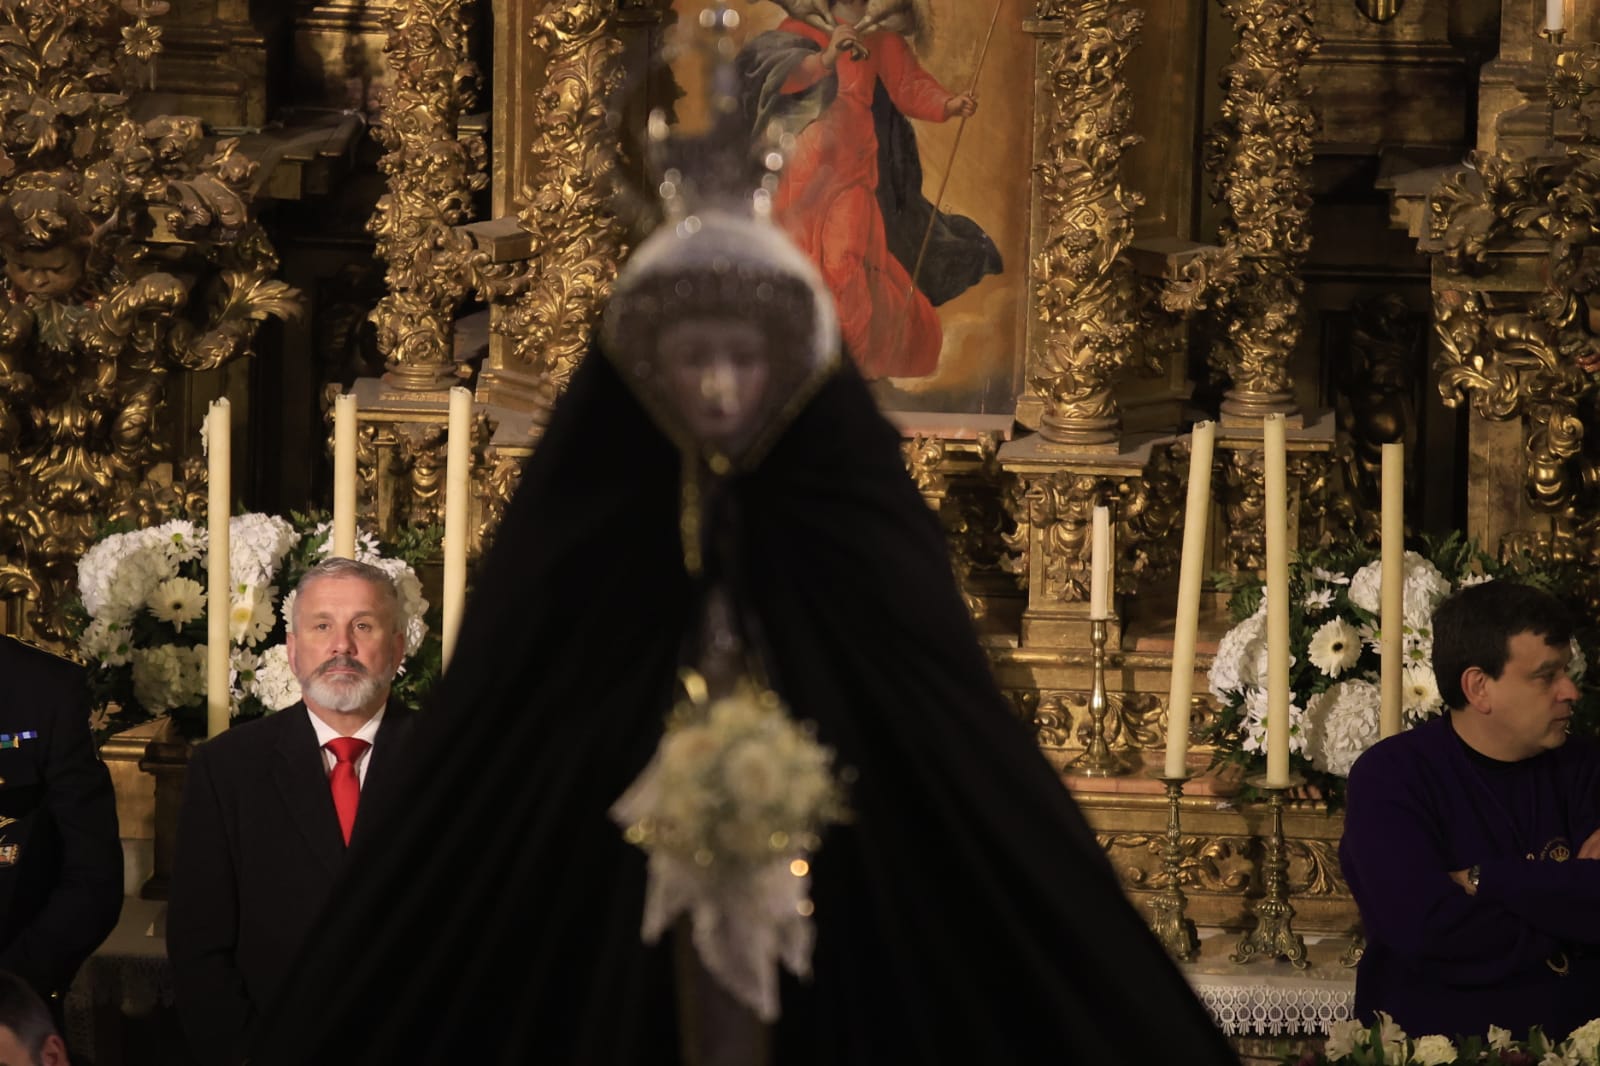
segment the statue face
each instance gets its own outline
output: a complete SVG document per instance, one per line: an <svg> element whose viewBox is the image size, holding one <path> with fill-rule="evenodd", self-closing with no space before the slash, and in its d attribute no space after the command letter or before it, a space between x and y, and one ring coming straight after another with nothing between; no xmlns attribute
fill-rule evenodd
<svg viewBox="0 0 1600 1066"><path fill-rule="evenodd" d="M24 293L43 299L63 299L76 289L84 274L84 252L70 245L63 245L47 250L8 250L6 254L5 273L9 281Z"/></svg>
<svg viewBox="0 0 1600 1066"><path fill-rule="evenodd" d="M745 320L710 317L690 317L674 321L663 329L657 347L674 400L688 428L699 440L731 449L751 428L761 408L770 372L765 332L756 324Z"/></svg>

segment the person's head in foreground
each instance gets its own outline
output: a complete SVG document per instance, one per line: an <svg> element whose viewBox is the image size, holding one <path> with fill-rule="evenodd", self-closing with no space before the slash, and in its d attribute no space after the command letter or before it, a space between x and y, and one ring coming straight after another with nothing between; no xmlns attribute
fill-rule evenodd
<svg viewBox="0 0 1600 1066"><path fill-rule="evenodd" d="M1528 759L1565 744L1577 688L1569 672L1574 621L1568 609L1555 597L1531 586L1495 579L1461 589L1439 604L1434 616L1433 663L1440 695L1452 712L1452 722L1458 734L1474 749L1491 758L1511 762Z"/></svg>
<svg viewBox="0 0 1600 1066"><path fill-rule="evenodd" d="M10 972L0 971L0 1066L67 1066L70 1062L65 1044L56 1030L51 1016L45 1004L28 984Z"/></svg>

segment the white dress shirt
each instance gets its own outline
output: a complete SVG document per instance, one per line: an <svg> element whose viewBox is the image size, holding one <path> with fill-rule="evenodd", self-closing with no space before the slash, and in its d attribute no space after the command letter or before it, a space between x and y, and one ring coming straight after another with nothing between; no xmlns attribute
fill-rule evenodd
<svg viewBox="0 0 1600 1066"><path fill-rule="evenodd" d="M381 708L351 736L367 741L368 745L354 760L354 768L359 782L363 787L376 735L381 724L385 708ZM306 712L316 733L322 756L325 774L330 774L337 761L334 755L327 747L328 742L342 736L308 708Z"/></svg>

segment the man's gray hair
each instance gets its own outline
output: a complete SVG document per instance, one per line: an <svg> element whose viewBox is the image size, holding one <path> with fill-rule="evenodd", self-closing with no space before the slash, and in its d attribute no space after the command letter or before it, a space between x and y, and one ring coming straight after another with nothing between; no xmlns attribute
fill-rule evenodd
<svg viewBox="0 0 1600 1066"><path fill-rule="evenodd" d="M295 599L288 624L289 631L295 631L299 611L300 595L311 583L322 579L351 577L363 580L378 589L382 597L389 605L391 620L396 631L403 632L406 624L399 592L393 580L386 571L374 565L345 557L334 556L324 560L309 569L302 576L295 587Z"/></svg>

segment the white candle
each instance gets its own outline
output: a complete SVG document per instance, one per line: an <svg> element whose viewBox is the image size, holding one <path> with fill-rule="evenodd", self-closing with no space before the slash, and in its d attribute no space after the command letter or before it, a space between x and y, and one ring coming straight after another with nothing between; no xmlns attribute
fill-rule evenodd
<svg viewBox="0 0 1600 1066"><path fill-rule="evenodd" d="M231 608L230 546L229 530L231 479L231 422L229 401L222 397L211 404L207 425L208 486L207 627L206 678L207 736L214 737L227 729L230 722L230 650L229 619Z"/></svg>
<svg viewBox="0 0 1600 1066"><path fill-rule="evenodd" d="M1185 777L1199 609L1210 508L1210 492L1216 423L1205 421L1196 424L1193 431L1173 645L1164 776L1171 778Z"/></svg>
<svg viewBox="0 0 1600 1066"><path fill-rule="evenodd" d="M1564 30L1564 0L1546 0L1546 30L1552 32L1560 32Z"/></svg>
<svg viewBox="0 0 1600 1066"><path fill-rule="evenodd" d="M1285 419L1280 413L1265 417L1264 425L1265 539L1266 543L1268 675L1267 762L1266 786L1270 788L1283 788L1289 785L1289 736L1290 724L1287 488Z"/></svg>
<svg viewBox="0 0 1600 1066"><path fill-rule="evenodd" d="M357 435L358 425L356 396L352 393L343 393L335 397L333 538L331 555L354 559L356 536Z"/></svg>
<svg viewBox="0 0 1600 1066"><path fill-rule="evenodd" d="M1404 550L1403 470L1404 452L1402 443L1387 443L1382 446L1381 501L1380 659L1381 663L1380 737L1388 737L1400 731L1403 702Z"/></svg>
<svg viewBox="0 0 1600 1066"><path fill-rule="evenodd" d="M1091 527L1091 555L1090 620L1106 620L1109 616L1111 553L1110 543L1109 510L1104 506L1096 506L1093 511Z"/></svg>
<svg viewBox="0 0 1600 1066"><path fill-rule="evenodd" d="M442 631L442 660L445 667L450 663L461 621L466 589L467 547L469 535L470 500L469 490L470 476L472 395L465 387L453 387L450 391L447 443L443 584Z"/></svg>

